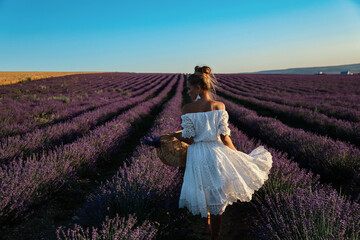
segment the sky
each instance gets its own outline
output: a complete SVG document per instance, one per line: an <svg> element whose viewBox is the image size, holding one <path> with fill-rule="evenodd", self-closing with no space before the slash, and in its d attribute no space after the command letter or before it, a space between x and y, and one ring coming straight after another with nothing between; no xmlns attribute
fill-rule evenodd
<svg viewBox="0 0 360 240"><path fill-rule="evenodd" d="M0 71L103 71L120 72L185 73L193 72L196 65L209 65L215 73L238 73L287 68L325 66L360 63L360 0L291 0L255 1L171 0L117 1L67 0L58 1L40 0L0 0Z"/></svg>

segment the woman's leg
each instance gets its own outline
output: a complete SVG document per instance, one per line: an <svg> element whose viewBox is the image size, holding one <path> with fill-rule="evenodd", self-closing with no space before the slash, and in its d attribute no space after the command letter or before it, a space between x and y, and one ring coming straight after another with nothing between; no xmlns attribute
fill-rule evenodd
<svg viewBox="0 0 360 240"><path fill-rule="evenodd" d="M206 227L206 230L203 232L206 234L211 234L211 230L210 219L210 214L208 211L208 216L207 218L203 218L204 223Z"/></svg>
<svg viewBox="0 0 360 240"><path fill-rule="evenodd" d="M219 215L211 215L211 232L212 236L211 239L214 240L218 240L219 235L222 221L222 214L217 214Z"/></svg>

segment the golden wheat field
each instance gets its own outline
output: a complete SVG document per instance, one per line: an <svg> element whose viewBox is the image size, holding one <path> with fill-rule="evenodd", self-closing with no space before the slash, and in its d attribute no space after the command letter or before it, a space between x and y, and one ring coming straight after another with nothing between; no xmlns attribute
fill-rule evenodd
<svg viewBox="0 0 360 240"><path fill-rule="evenodd" d="M0 85L4 85L13 84L21 81L25 81L42 79L52 77L62 76L75 74L92 73L101 73L99 72L51 72L31 71L0 71Z"/></svg>

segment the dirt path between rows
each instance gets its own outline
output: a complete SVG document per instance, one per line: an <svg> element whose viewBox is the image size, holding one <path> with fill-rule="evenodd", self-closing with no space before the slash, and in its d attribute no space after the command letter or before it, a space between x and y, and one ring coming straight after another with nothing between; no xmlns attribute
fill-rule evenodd
<svg viewBox="0 0 360 240"><path fill-rule="evenodd" d="M246 202L242 202L238 201L232 205L227 206L226 210L223 214L222 224L220 232L220 240L256 240L259 239L250 233L250 228L253 224L253 219L256 214L256 210L252 207L250 203ZM190 229L179 229L179 235L177 240L183 239L192 240L210 240L212 236L203 234L206 227L200 215L190 216L190 219L187 219L188 223L187 227Z"/></svg>

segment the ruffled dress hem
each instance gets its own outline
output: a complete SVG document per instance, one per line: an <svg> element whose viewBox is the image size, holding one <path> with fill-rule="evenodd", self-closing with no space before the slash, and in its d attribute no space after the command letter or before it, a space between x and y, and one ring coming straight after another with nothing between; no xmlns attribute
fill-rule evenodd
<svg viewBox="0 0 360 240"><path fill-rule="evenodd" d="M182 115L183 137L194 137L194 144L188 146L186 167L179 202L179 208L186 208L194 215L201 215L201 217L207 217L209 211L212 215L222 214L228 205L231 205L239 200L242 202L250 202L255 191L260 189L268 178L272 164L272 156L263 146L259 146L248 154L240 151L233 150L223 144L219 136L221 134L229 136L231 132L228 126L228 113L224 110L214 110L209 112L191 113Z"/></svg>
<svg viewBox="0 0 360 240"><path fill-rule="evenodd" d="M225 192L226 200L223 201L223 203L215 204L207 204L206 207L201 207L197 205L193 205L185 199L179 199L179 208L186 208L194 215L201 215L201 217L207 217L208 212L213 215L223 214L225 210L228 205L232 205L238 201L243 202L250 202L255 191L259 190L265 183L268 180L271 167L271 166L265 171L261 172L261 179L263 180L258 181L254 181L248 185L250 190L245 193L241 193L234 191L229 193ZM256 152L258 154L259 150L265 150L261 156L262 158L266 155L270 157L268 161L272 164L272 156L263 146L259 146L252 151L249 155L253 157ZM209 192L213 192L215 193L223 190L227 186L234 183L236 181L232 180L227 182L221 187L216 189L211 189L206 187L203 189Z"/></svg>

